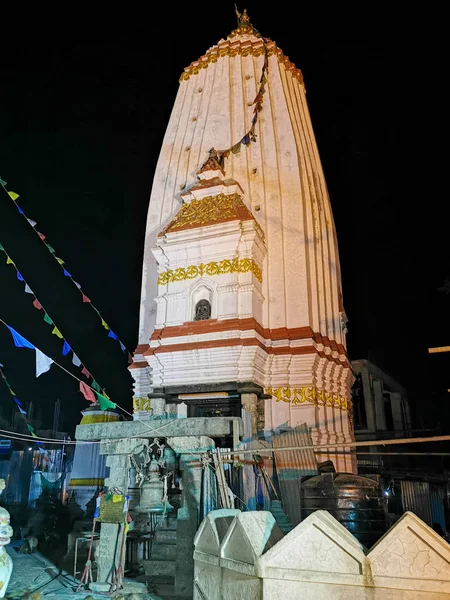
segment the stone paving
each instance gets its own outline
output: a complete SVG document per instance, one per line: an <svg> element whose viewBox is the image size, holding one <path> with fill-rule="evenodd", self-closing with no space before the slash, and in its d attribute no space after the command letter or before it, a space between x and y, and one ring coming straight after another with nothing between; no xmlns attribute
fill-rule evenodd
<svg viewBox="0 0 450 600"><path fill-rule="evenodd" d="M111 595L95 593L88 591L75 592L77 583L70 574L64 571L60 575L57 568L40 553L27 554L19 553L15 550L22 542L13 542L5 547L13 562L13 571L5 598L12 600L96 600L111 598L118 600L164 600L159 596L142 592L142 588L138 591L132 581L124 583L127 588Z"/></svg>

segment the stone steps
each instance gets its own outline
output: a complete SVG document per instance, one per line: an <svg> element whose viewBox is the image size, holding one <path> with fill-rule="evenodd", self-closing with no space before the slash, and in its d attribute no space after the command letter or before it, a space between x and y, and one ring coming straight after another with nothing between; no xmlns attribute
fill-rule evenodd
<svg viewBox="0 0 450 600"><path fill-rule="evenodd" d="M176 544L170 543L172 544L153 542L151 549L151 558L156 560L169 561L175 561L176 557Z"/></svg>
<svg viewBox="0 0 450 600"><path fill-rule="evenodd" d="M173 584L175 577L175 562L163 560L158 560L153 559L149 560L143 561L144 574L152 579L149 580L154 583L162 583Z"/></svg>
<svg viewBox="0 0 450 600"><path fill-rule="evenodd" d="M294 528L288 517L284 511L280 500L272 500L269 509L273 516L274 516L275 520L281 531L285 534L289 532Z"/></svg>
<svg viewBox="0 0 450 600"><path fill-rule="evenodd" d="M156 543L167 544L176 544L177 534L176 530L170 530L157 528L155 532L155 537L154 539Z"/></svg>
<svg viewBox="0 0 450 600"><path fill-rule="evenodd" d="M166 531L176 531L177 527L177 518L175 517L167 517L163 519L157 524L157 530Z"/></svg>

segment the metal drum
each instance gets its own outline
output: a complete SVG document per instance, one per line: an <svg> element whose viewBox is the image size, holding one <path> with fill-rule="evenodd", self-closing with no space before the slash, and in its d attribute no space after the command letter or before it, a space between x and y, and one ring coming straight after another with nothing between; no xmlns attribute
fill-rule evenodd
<svg viewBox="0 0 450 600"><path fill-rule="evenodd" d="M326 510L332 515L368 549L385 533L387 527L384 507L384 503L378 478L372 478L343 473L324 473L301 482L302 504L302 520L316 510Z"/></svg>

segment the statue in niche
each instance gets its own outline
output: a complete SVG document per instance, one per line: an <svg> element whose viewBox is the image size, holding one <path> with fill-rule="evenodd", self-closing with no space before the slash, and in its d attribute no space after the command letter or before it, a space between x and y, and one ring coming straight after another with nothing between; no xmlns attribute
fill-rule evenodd
<svg viewBox="0 0 450 600"><path fill-rule="evenodd" d="M205 299L201 299L196 305L195 312L195 316L194 320L197 321L203 320L207 320L211 318L211 305L209 301Z"/></svg>

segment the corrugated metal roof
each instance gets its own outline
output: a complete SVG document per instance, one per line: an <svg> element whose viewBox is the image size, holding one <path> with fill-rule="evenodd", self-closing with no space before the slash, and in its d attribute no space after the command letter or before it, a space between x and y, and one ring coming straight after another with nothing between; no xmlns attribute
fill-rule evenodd
<svg viewBox="0 0 450 600"><path fill-rule="evenodd" d="M432 524L432 517L430 495L430 487L428 482L408 481L400 481L401 486L402 500L404 510L413 512L426 523L431 526Z"/></svg>
<svg viewBox="0 0 450 600"><path fill-rule="evenodd" d="M301 477L318 474L317 460L313 449L308 450L291 450L283 452L275 452L274 454L282 501L284 509L290 520L294 526L301 522ZM276 448L314 445L313 444L309 430L305 423L283 433L273 435L273 446Z"/></svg>

